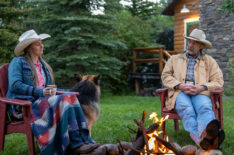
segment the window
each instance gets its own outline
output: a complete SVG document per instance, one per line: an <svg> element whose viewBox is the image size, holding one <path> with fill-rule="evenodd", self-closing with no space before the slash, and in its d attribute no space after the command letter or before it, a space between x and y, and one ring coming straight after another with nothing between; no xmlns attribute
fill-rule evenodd
<svg viewBox="0 0 234 155"><path fill-rule="evenodd" d="M192 31L193 29L198 28L199 28L199 17L195 18L191 18L187 19L184 20L184 33L186 36L190 36L189 35ZM184 45L184 50L186 50L187 46L187 41L185 38Z"/></svg>

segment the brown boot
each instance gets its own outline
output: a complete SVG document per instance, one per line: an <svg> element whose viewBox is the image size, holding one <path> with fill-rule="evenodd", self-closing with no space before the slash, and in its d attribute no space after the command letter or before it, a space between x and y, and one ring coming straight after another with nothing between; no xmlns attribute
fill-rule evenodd
<svg viewBox="0 0 234 155"><path fill-rule="evenodd" d="M207 124L209 125L207 125L205 130L207 134L207 136L210 136L208 137L207 138L211 137L209 138L216 138L214 137L218 136L218 134L220 127L220 121L219 121L215 119L216 120L212 120L212 121Z"/></svg>
<svg viewBox="0 0 234 155"><path fill-rule="evenodd" d="M85 154L92 152L93 150L100 146L100 144L96 144L88 143L90 144L85 144L77 148L73 149L73 151L74 153Z"/></svg>
<svg viewBox="0 0 234 155"><path fill-rule="evenodd" d="M205 150L216 149L218 149L223 141L225 137L225 134L223 130L221 129L220 128L220 122L217 120L212 120L207 126L205 130L203 131L202 136L201 134L202 139L200 143L201 148Z"/></svg>

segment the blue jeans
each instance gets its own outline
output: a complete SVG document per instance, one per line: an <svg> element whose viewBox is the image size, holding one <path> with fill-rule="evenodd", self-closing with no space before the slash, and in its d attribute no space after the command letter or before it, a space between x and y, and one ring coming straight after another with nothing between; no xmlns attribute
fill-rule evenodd
<svg viewBox="0 0 234 155"><path fill-rule="evenodd" d="M188 95L183 92L180 92L176 99L176 102L175 109L179 116L181 117L183 125L185 130L189 132L191 137L196 143L197 144L199 144L201 135L204 130L209 122L215 119L214 113L212 109L212 104L211 100L208 96L199 94L197 95Z"/></svg>

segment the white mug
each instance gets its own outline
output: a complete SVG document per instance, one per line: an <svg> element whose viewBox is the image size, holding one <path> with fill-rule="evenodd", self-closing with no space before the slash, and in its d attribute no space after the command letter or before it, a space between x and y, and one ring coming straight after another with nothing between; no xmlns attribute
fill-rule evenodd
<svg viewBox="0 0 234 155"><path fill-rule="evenodd" d="M51 90L53 90L53 93L54 94L51 94L52 92L50 93L52 96L56 95L57 87L56 85L47 85L47 87L51 87L50 91Z"/></svg>

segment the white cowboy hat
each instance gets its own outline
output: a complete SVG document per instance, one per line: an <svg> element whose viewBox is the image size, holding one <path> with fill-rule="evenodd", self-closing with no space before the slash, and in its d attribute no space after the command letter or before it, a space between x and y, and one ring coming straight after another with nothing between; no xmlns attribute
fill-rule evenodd
<svg viewBox="0 0 234 155"><path fill-rule="evenodd" d="M29 45L35 41L40 40L41 40L51 37L50 35L46 34L42 34L38 35L35 31L36 30L31 29L33 30L29 30L23 33L19 38L19 42L15 48L14 52L16 56L18 56L22 54L23 54L24 49L29 46Z"/></svg>
<svg viewBox="0 0 234 155"><path fill-rule="evenodd" d="M204 48L211 48L212 46L211 41L210 43L207 39L206 41L206 36L204 32L203 31L198 29L194 29L190 34L190 36L184 36L184 38L197 41L201 43L206 47Z"/></svg>

